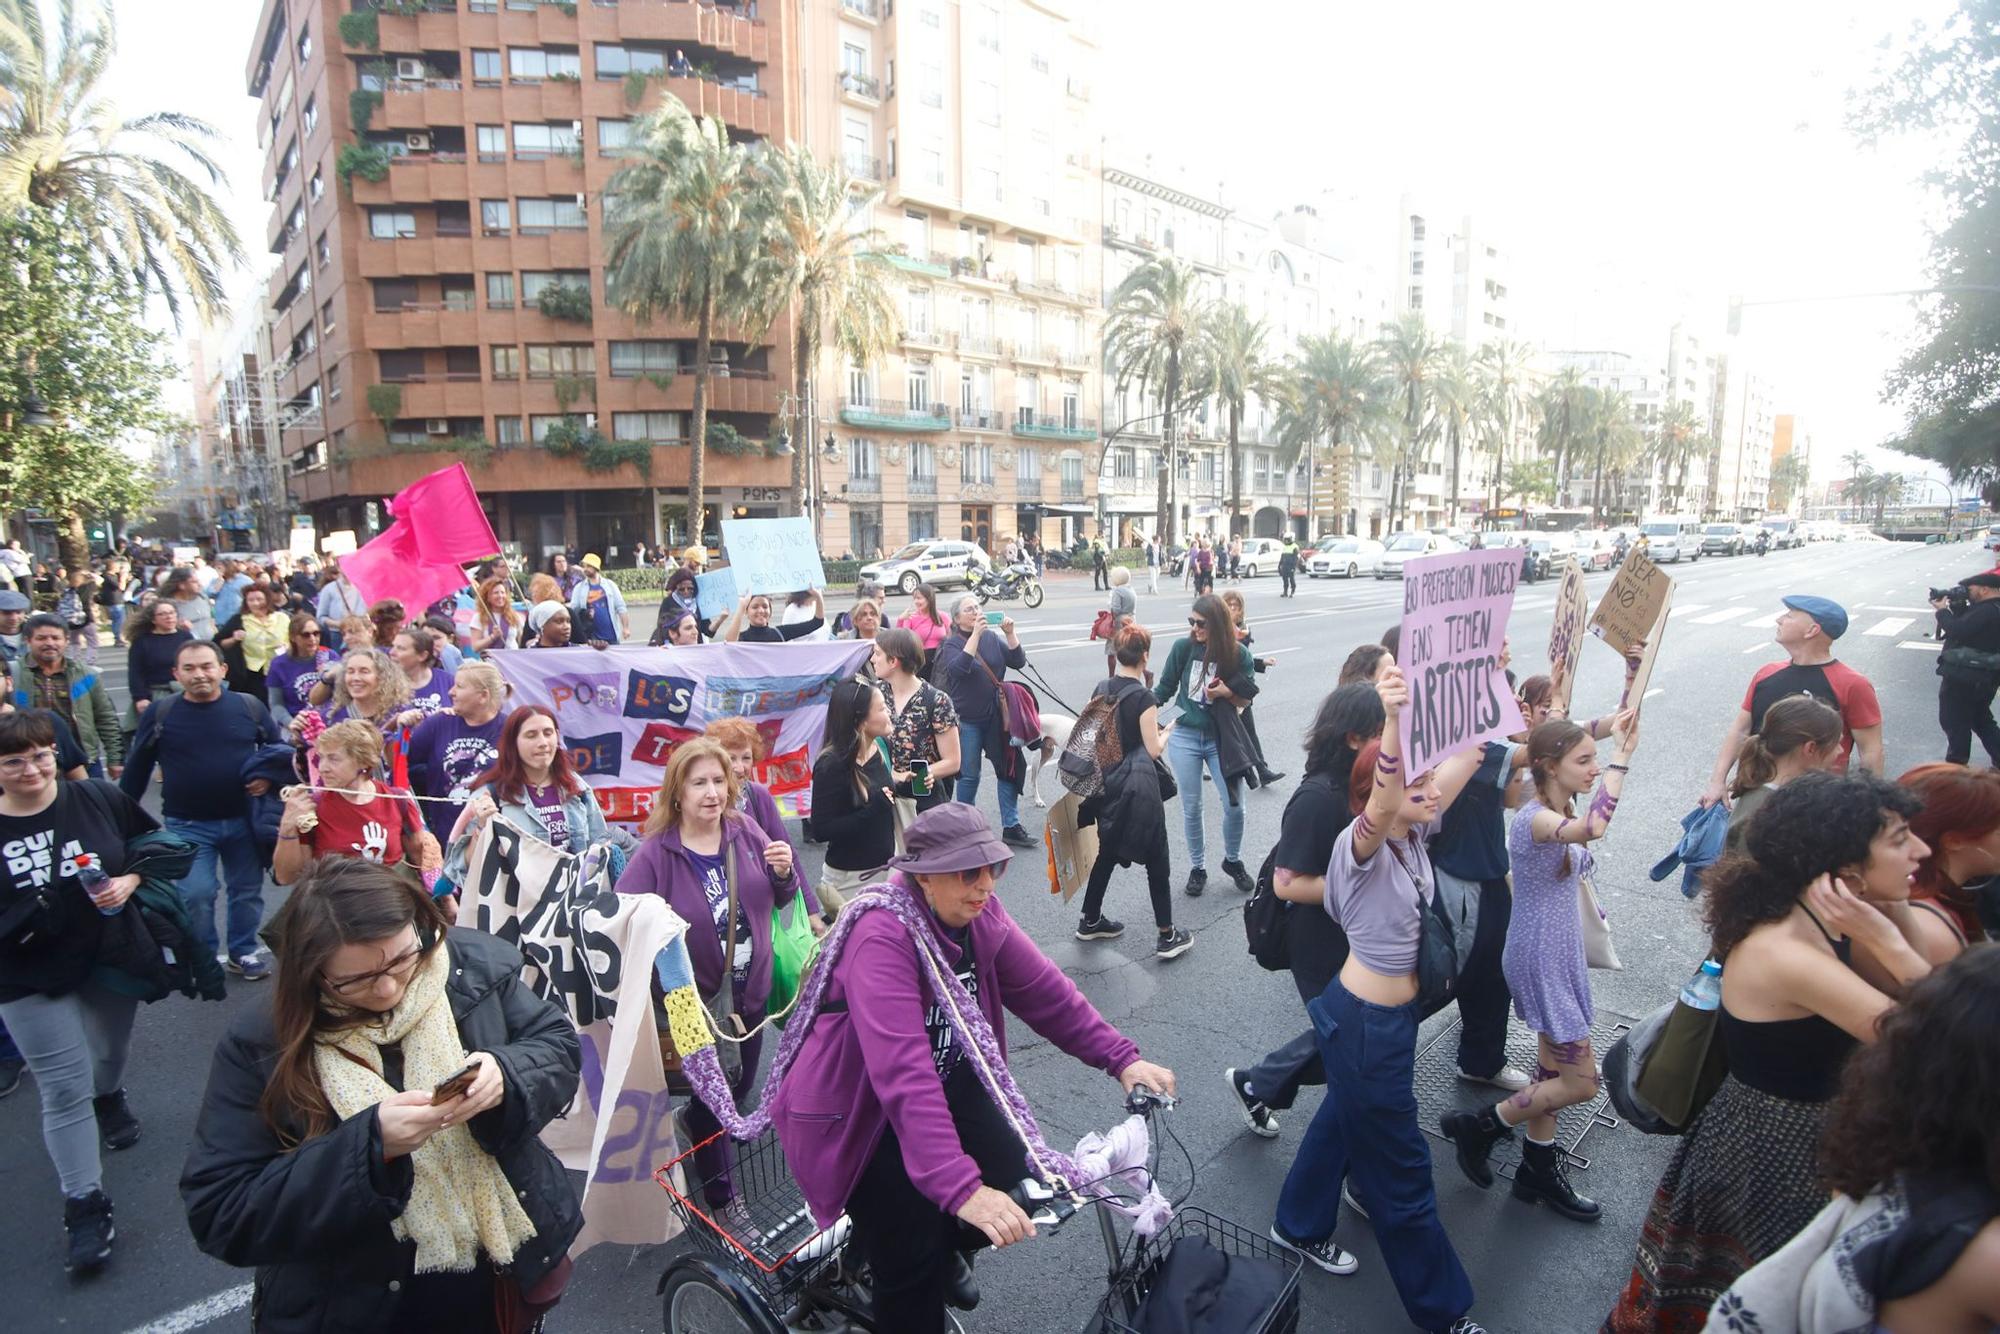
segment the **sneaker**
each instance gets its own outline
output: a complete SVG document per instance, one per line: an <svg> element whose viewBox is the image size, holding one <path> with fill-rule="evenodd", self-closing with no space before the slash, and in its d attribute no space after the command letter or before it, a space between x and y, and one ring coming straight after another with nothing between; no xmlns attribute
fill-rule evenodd
<svg viewBox="0 0 2000 1334"><path fill-rule="evenodd" d="M1030 835L1021 824L1016 824L1004 827L1001 833L1002 841L1009 845L1026 848L1033 848L1039 846L1039 842Z"/></svg>
<svg viewBox="0 0 2000 1334"><path fill-rule="evenodd" d="M1194 940L1190 932L1183 928L1176 927L1156 939L1155 957L1162 960L1169 960L1177 958L1191 949Z"/></svg>
<svg viewBox="0 0 2000 1334"><path fill-rule="evenodd" d="M1241 861L1225 860L1221 864L1221 870L1233 883L1239 891L1247 894L1255 891L1255 881Z"/></svg>
<svg viewBox="0 0 2000 1334"><path fill-rule="evenodd" d="M1343 1250L1332 1237L1313 1243L1295 1241L1285 1236L1275 1223L1268 1234L1279 1244L1297 1253L1326 1272L1337 1275L1351 1274L1358 1268L1358 1261L1352 1254Z"/></svg>
<svg viewBox="0 0 2000 1334"><path fill-rule="evenodd" d="M1498 1071L1488 1076L1478 1076L1462 1070L1458 1071L1458 1079L1467 1083L1489 1086L1510 1092L1518 1092L1529 1087L1533 1081L1527 1074L1510 1065L1503 1065Z"/></svg>
<svg viewBox="0 0 2000 1334"><path fill-rule="evenodd" d="M1344 1178L1341 1189L1341 1199L1345 1205L1361 1218L1365 1219L1369 1217L1367 1210L1360 1204L1351 1191L1351 1180Z"/></svg>
<svg viewBox="0 0 2000 1334"><path fill-rule="evenodd" d="M100 1188L83 1197L65 1199L64 1224L68 1239L65 1269L72 1274L88 1273L99 1268L109 1259L115 1234L111 1202Z"/></svg>
<svg viewBox="0 0 2000 1334"><path fill-rule="evenodd" d="M227 963L228 970L247 981L258 981L267 979L271 974L271 966L259 953L231 959Z"/></svg>
<svg viewBox="0 0 2000 1334"><path fill-rule="evenodd" d="M1100 917L1095 919L1081 918L1074 934L1078 941L1091 941L1116 939L1124 933L1124 925L1115 919Z"/></svg>
<svg viewBox="0 0 2000 1334"><path fill-rule="evenodd" d="M1235 1104L1251 1132L1263 1138L1275 1138L1280 1133L1277 1114L1266 1104L1249 1093L1235 1067L1224 1070L1225 1080Z"/></svg>
<svg viewBox="0 0 2000 1334"><path fill-rule="evenodd" d="M1199 897L1205 892L1207 880L1207 874L1204 868L1196 868L1190 871L1184 889L1185 895L1191 897Z"/></svg>
<svg viewBox="0 0 2000 1334"><path fill-rule="evenodd" d="M0 1098L10 1094L20 1086L25 1068L25 1061L18 1059L0 1060Z"/></svg>
<svg viewBox="0 0 2000 1334"><path fill-rule="evenodd" d="M1435 1332L1435 1334L1486 1334L1485 1327L1469 1316L1464 1316L1448 1327Z"/></svg>
<svg viewBox="0 0 2000 1334"><path fill-rule="evenodd" d="M93 1098L93 1106L103 1147L115 1151L127 1149L139 1141L142 1131L141 1123L129 1110L124 1089Z"/></svg>

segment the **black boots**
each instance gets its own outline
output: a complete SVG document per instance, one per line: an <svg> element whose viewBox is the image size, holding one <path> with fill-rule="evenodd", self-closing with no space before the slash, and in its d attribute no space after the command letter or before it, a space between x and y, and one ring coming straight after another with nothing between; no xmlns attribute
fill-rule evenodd
<svg viewBox="0 0 2000 1334"><path fill-rule="evenodd" d="M981 1294L975 1278L969 1253L955 1251L946 1262L945 1279L945 1293L947 1305L957 1310L970 1311L978 1306Z"/></svg>
<svg viewBox="0 0 2000 1334"><path fill-rule="evenodd" d="M68 1242L65 1268L73 1275L91 1272L103 1266L110 1256L115 1232L112 1219L112 1204L100 1188L83 1197L65 1199L64 1223Z"/></svg>
<svg viewBox="0 0 2000 1334"><path fill-rule="evenodd" d="M93 1108L100 1134L101 1143L107 1149L117 1151L132 1147L140 1139L142 1131L141 1123L129 1110L124 1089L109 1094L93 1097Z"/></svg>
<svg viewBox="0 0 2000 1334"><path fill-rule="evenodd" d="M1532 1203L1539 1200L1566 1217L1579 1221L1595 1222L1600 1216L1600 1206L1596 1201L1577 1193L1567 1180L1564 1156L1555 1144L1538 1144L1530 1139L1524 1143L1524 1157L1513 1182L1512 1191L1514 1198Z"/></svg>
<svg viewBox="0 0 2000 1334"><path fill-rule="evenodd" d="M1512 1138L1512 1129L1500 1120L1491 1106L1475 1112L1456 1111L1445 1114L1440 1121L1441 1132L1455 1144L1457 1160L1465 1176L1482 1189L1490 1188L1494 1178L1488 1159L1493 1145Z"/></svg>

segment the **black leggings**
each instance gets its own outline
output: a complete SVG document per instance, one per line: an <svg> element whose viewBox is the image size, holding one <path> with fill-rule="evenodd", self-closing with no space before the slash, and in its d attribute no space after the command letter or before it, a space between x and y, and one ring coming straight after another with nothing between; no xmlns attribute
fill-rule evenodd
<svg viewBox="0 0 2000 1334"><path fill-rule="evenodd" d="M885 1127L881 1140L849 1196L847 1207L857 1242L873 1273L876 1328L901 1334L927 1334L944 1329L946 1268L953 1252L971 1250L987 1244L984 1234L943 1211L910 1183L894 1127ZM958 1143L978 1166L983 1184L1005 1191L1029 1176L1026 1150L978 1080L970 1059L963 1054L943 1085Z"/></svg>
<svg viewBox="0 0 2000 1334"><path fill-rule="evenodd" d="M1143 864L1147 873L1148 889L1158 930L1165 933L1173 924L1168 859L1165 849L1161 848ZM1087 881L1082 910L1083 919L1094 922L1101 914L1102 905L1115 864L1111 857L1100 855L1094 863Z"/></svg>

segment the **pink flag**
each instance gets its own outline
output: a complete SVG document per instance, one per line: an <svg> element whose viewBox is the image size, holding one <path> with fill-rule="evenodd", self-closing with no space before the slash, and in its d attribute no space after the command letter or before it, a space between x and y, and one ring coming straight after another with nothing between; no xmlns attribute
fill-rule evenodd
<svg viewBox="0 0 2000 1334"><path fill-rule="evenodd" d="M411 522L399 519L382 533L340 561L341 574L351 582L368 603L392 598L402 602L408 615L418 617L426 607L466 586L466 575L456 562L427 560L420 550L417 534Z"/></svg>
<svg viewBox="0 0 2000 1334"><path fill-rule="evenodd" d="M416 479L389 502L390 511L409 532L417 556L427 563L464 565L499 554L501 546L482 508L463 462ZM464 583L462 574L453 588Z"/></svg>

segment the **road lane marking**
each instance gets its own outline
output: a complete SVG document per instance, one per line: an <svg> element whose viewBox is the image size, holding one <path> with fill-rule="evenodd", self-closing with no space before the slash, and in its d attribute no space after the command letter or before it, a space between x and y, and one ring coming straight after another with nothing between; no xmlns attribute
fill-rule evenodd
<svg viewBox="0 0 2000 1334"><path fill-rule="evenodd" d="M1651 698L1659 694L1664 693L1664 687L1656 687L1648 690L1642 697L1642 700Z"/></svg>
<svg viewBox="0 0 2000 1334"><path fill-rule="evenodd" d="M1732 606L1702 616L1696 617L1692 623L1707 625L1715 625L1735 620L1742 615L1744 608L1740 606Z"/></svg>
<svg viewBox="0 0 2000 1334"><path fill-rule="evenodd" d="M1687 604L1675 607L1669 609L1668 618L1670 620L1699 611L1706 610L1709 604Z"/></svg>
<svg viewBox="0 0 2000 1334"><path fill-rule="evenodd" d="M1753 653L1775 649L1779 647L1774 641L1767 640L1758 642L1743 650L1743 654L1747 655Z"/></svg>
<svg viewBox="0 0 2000 1334"><path fill-rule="evenodd" d="M186 1334L244 1309L251 1304L254 1284L244 1283L197 1302L131 1330L127 1334Z"/></svg>
<svg viewBox="0 0 2000 1334"><path fill-rule="evenodd" d="M1933 652L1940 652L1942 648L1941 641L1914 640L1898 642L1897 648Z"/></svg>
<svg viewBox="0 0 2000 1334"><path fill-rule="evenodd" d="M1864 604L1863 609L1896 612L1912 612L1920 614L1931 614L1936 609L1929 607L1913 607L1877 604Z"/></svg>
<svg viewBox="0 0 2000 1334"><path fill-rule="evenodd" d="M1742 622L1744 628L1759 628L1774 627L1779 619L1784 613L1772 613Z"/></svg>
<svg viewBox="0 0 2000 1334"><path fill-rule="evenodd" d="M1914 622L1912 617L1889 617L1883 619L1866 630L1864 634L1868 636L1893 637L1901 633Z"/></svg>

